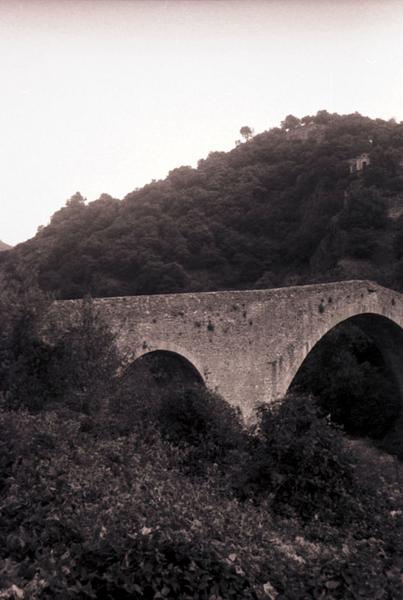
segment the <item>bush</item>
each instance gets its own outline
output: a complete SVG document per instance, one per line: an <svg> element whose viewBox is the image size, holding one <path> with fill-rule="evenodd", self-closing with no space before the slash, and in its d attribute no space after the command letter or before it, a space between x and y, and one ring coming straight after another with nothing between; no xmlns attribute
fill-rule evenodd
<svg viewBox="0 0 403 600"><path fill-rule="evenodd" d="M190 542L171 542L166 532L161 534L161 539L148 535L141 535L134 541L125 540L120 548L107 542L101 543L98 549L82 555L80 560L89 576L85 581L86 587L92 590L98 600L113 598L132 600L152 600L157 598L170 600L217 598L235 598L258 599L246 576L236 572L234 567L219 559L215 551L207 548L200 549ZM56 587L46 595L51 599Z"/></svg>
<svg viewBox="0 0 403 600"><path fill-rule="evenodd" d="M332 520L342 520L346 518L346 510L353 512L354 498L350 495L353 478L353 470L343 446L343 438L340 430L331 425L329 419L322 416L316 403L311 397L297 396L289 396L283 399L268 405L262 405L258 411L258 423L249 458L240 479L236 484L237 493L246 498L269 497L273 509L280 513L295 514L305 519L320 515L324 518Z"/></svg>
<svg viewBox="0 0 403 600"><path fill-rule="evenodd" d="M226 526L225 511L214 505L216 500L209 486L195 488L176 471L167 469L167 443L156 438L151 446L135 435L125 439L109 440L95 439L81 434L81 426L88 418L72 412L61 418L55 413L47 412L45 417L23 413L0 413L0 429L9 443L13 439L13 449L3 474L7 485L3 486L0 526L0 558L5 566L0 573L0 595L9 593L11 599L13 587L24 592L26 598L46 599L125 598L151 599L158 598L176 599L235 598L257 599L254 587L240 565L231 541L225 542L221 532L219 544L210 543L208 527L214 517L215 528Z"/></svg>
<svg viewBox="0 0 403 600"><path fill-rule="evenodd" d="M54 383L50 375L52 357L51 348L41 338L39 330L41 321L50 304L50 298L41 292L36 285L22 275L11 280L2 278L0 282L0 318L2 325L0 336L0 398L7 407L15 409L24 407L33 410L40 410L54 394Z"/></svg>
<svg viewBox="0 0 403 600"><path fill-rule="evenodd" d="M87 413L96 410L111 391L118 363L118 358L113 336L97 312L91 300L87 299L71 310L70 321L63 323L52 319L51 300L34 285L18 280L13 286L4 281L0 293L0 318L3 325L0 335L0 400L9 409L26 409L36 412L55 404L62 404Z"/></svg>
<svg viewBox="0 0 403 600"><path fill-rule="evenodd" d="M209 437L227 446L233 442L233 431L239 429L239 413L219 396L201 387L194 387L170 389L163 394L158 412L158 418L162 432L167 438L176 443L186 442L192 445L198 445Z"/></svg>
<svg viewBox="0 0 403 600"><path fill-rule="evenodd" d="M18 453L15 447L15 441L17 437L16 427L14 422L6 423L8 422L0 422L0 495L3 493L8 484L8 479L11 475L13 470L13 466L18 457Z"/></svg>
<svg viewBox="0 0 403 600"><path fill-rule="evenodd" d="M208 390L201 384L193 384L181 378L181 373L165 373L161 383L155 381L155 373L145 364L134 371L130 370L119 379L110 403L109 421L105 426L109 435L129 435L134 432L141 434L144 439L149 439L151 444L157 430L172 445L180 449L181 464L188 474L200 474L213 464L224 466L234 453L240 452L246 447L247 434L239 411L230 405L218 395Z"/></svg>
<svg viewBox="0 0 403 600"><path fill-rule="evenodd" d="M244 448L246 441L246 433L243 428L240 414L221 397L201 387L195 386L176 390L170 389L163 394L157 412L157 422L162 435L171 442L183 449L183 464L190 473L197 473L204 470L209 464L226 465L233 453L237 453Z"/></svg>
<svg viewBox="0 0 403 600"><path fill-rule="evenodd" d="M378 475L370 455L363 466L382 502L374 495L362 516L353 521L332 524L321 519L321 498L316 499L318 518L303 519L284 517L273 511L267 490L257 491L259 502L241 502L228 495L222 485L223 473L211 469L204 478L187 477L172 463L174 455L180 465L181 448L155 433L154 441L145 440L140 432L122 437L107 438L84 431L88 417L75 411L44 412L39 415L14 411L7 413L0 410L0 436L8 453L4 466L0 521L0 597L36 600L59 599L155 598L182 599L271 598L340 598L402 598L401 566L403 554L402 487L394 477L395 471L391 456L389 470L383 464ZM287 439L287 428L276 439L282 473L292 472L281 451L282 440ZM361 494L353 484L350 491L356 502L360 502ZM307 441L306 425L293 428ZM301 421L288 416L288 425ZM273 459L274 473L281 472ZM303 457L303 466L310 462ZM263 435L255 444L267 438Z"/></svg>
<svg viewBox="0 0 403 600"><path fill-rule="evenodd" d="M53 335L55 339L52 351L53 358L50 376L53 386L57 385L57 395L68 407L88 414L95 412L107 404L108 400L114 389L117 369L119 365L119 359L114 337L90 298L86 298L78 303L70 315L70 321L64 331L60 331L61 327L56 324L56 330Z"/></svg>

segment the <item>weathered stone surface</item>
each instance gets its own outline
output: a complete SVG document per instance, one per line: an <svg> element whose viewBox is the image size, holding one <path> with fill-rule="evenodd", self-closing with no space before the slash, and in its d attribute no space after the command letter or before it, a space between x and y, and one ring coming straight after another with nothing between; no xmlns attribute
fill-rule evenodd
<svg viewBox="0 0 403 600"><path fill-rule="evenodd" d="M342 321L355 317L357 324L374 337L403 388L403 299L400 294L368 281L348 281L329 284L311 285L267 290L216 292L95 299L95 303L116 335L123 362L130 363L149 351L163 350L177 353L190 361L199 372L208 387L217 391L232 404L239 406L247 418L257 403L268 402L285 393L310 350L331 329ZM77 304L77 300L57 303L56 310L68 314Z"/></svg>

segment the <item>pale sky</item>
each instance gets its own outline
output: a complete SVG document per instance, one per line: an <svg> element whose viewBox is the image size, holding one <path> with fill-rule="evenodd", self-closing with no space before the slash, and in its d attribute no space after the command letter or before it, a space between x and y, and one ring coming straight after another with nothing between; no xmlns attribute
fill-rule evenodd
<svg viewBox="0 0 403 600"><path fill-rule="evenodd" d="M366 116L403 120L403 0L241 0L235 1L137 0L0 0L0 239L13 245L34 235L38 226L47 224L51 215L77 190L90 201L104 192L119 198L153 179L165 178L169 170L185 164L194 166L211 151L232 149L243 124L260 132L276 125L289 113L301 117L323 109L344 114L357 111Z"/></svg>

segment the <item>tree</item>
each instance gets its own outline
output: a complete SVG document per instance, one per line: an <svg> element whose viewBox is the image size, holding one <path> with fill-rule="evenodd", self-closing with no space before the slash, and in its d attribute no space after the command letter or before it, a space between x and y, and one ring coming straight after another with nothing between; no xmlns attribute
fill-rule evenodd
<svg viewBox="0 0 403 600"><path fill-rule="evenodd" d="M70 207L77 206L81 206L85 205L85 200L83 196L82 196L80 192L76 192L71 198L66 201L66 206Z"/></svg>
<svg viewBox="0 0 403 600"><path fill-rule="evenodd" d="M94 305L93 301L88 296L72 311L67 329L62 333L58 331L56 322L56 342L53 347L53 359L50 372L51 376L50 381L58 384L58 397L63 400L64 404L75 410L90 414L105 406L109 395L113 388L115 376L120 363L115 342L114 336Z"/></svg>
<svg viewBox="0 0 403 600"><path fill-rule="evenodd" d="M285 119L281 122L281 127L286 130L289 130L294 129L300 125L300 119L299 119L293 115L289 114L291 115L287 115Z"/></svg>
<svg viewBox="0 0 403 600"><path fill-rule="evenodd" d="M390 257L390 243L395 231L389 212L390 200L399 204L397 193L403 189L400 159L403 149L403 125L390 125L385 121L368 119L355 114L342 116L321 111L315 116L307 115L301 119L289 114L283 122L283 129L277 128L255 135L251 127L244 125L239 136L241 146L228 152L212 152L194 168L184 167L172 170L166 179L149 184L128 194L122 201L105 196L89 204L77 193L52 218L50 223L34 238L12 250L0 253L0 269L14 259L38 270L39 285L63 298L77 298L89 293L93 295L118 295L222 289L255 284L265 271L272 271L277 286L291 280L346 278L344 267L337 264L339 260L366 257L373 261L377 273L391 273L403 254L403 240L396 240L396 257ZM359 177L350 175L347 160L365 151L371 153L371 165ZM369 266L355 263L356 275Z"/></svg>
<svg viewBox="0 0 403 600"><path fill-rule="evenodd" d="M326 110L319 110L316 115L314 120L316 124L320 124L324 125L328 124L331 120L332 119L332 115Z"/></svg>
<svg viewBox="0 0 403 600"><path fill-rule="evenodd" d="M387 217L387 208L385 200L378 190L373 187L368 188L359 185L349 187L346 205L340 215L340 225L346 230L350 230L357 228L381 229L385 224Z"/></svg>
<svg viewBox="0 0 403 600"><path fill-rule="evenodd" d="M25 408L33 411L38 410L50 399L54 391L49 381L49 371L52 358L51 348L42 339L40 332L41 321L50 304L50 299L40 291L37 285L35 275L17 268L7 273L2 272L0 278L0 318L2 325L0 336L0 403L11 409Z"/></svg>
<svg viewBox="0 0 403 600"><path fill-rule="evenodd" d="M253 137L254 129L248 126L242 126L239 132L243 137L246 140L244 141L248 141Z"/></svg>

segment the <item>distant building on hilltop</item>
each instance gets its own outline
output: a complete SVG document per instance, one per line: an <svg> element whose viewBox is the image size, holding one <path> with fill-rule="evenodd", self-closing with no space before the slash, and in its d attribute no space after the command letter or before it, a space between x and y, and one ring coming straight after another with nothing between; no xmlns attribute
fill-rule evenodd
<svg viewBox="0 0 403 600"><path fill-rule="evenodd" d="M349 159L348 164L349 162L350 173L355 173L363 171L367 168L370 163L370 158L368 153L363 153L359 156L351 159Z"/></svg>

